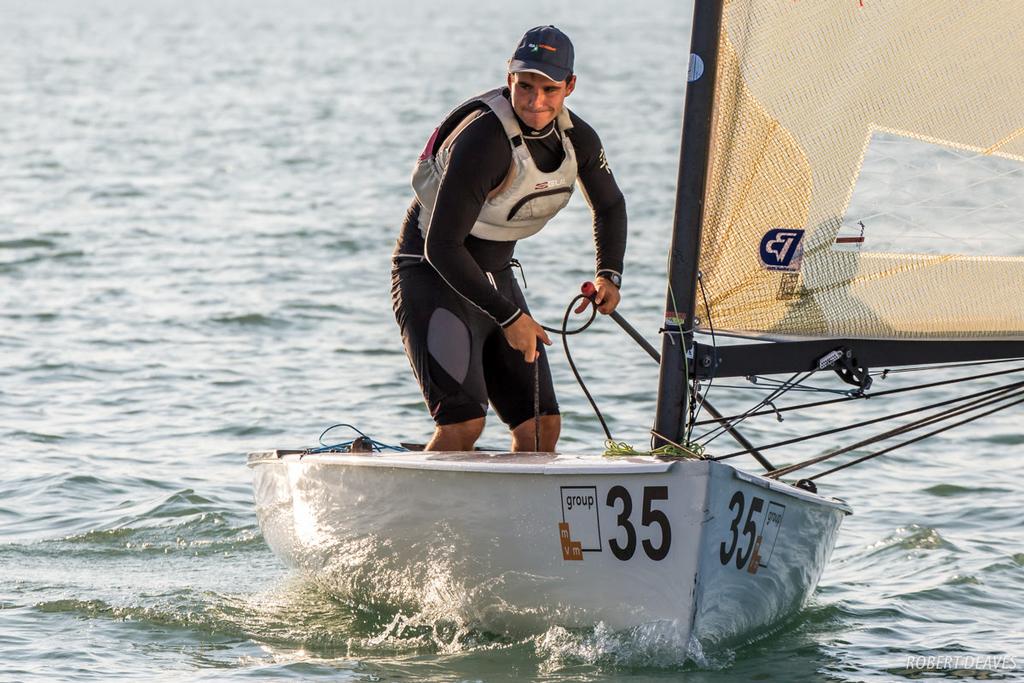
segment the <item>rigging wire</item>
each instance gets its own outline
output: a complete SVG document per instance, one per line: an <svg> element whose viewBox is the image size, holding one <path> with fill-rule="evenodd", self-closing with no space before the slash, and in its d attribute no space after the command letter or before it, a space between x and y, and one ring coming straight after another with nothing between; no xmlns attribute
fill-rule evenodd
<svg viewBox="0 0 1024 683"><path fill-rule="evenodd" d="M975 404L957 409L952 409L905 424L893 429L873 436L855 443L810 459L777 469L764 475L771 478L777 478L814 464L830 459L851 451L924 427L1012 398L1019 396L1024 396L1024 390L1015 391L1012 385L993 392L994 396Z"/></svg>
<svg viewBox="0 0 1024 683"><path fill-rule="evenodd" d="M871 373L874 376L880 376L884 379L888 374L896 374L938 370L940 369L957 368L987 365L1010 362L1018 362L1024 359L1016 356L1016 358L1007 358L992 360L976 361L935 365L912 366L893 368L889 368Z"/></svg>
<svg viewBox="0 0 1024 683"><path fill-rule="evenodd" d="M760 401L752 408L745 413L729 418L725 418L716 421L721 422L720 426L707 432L695 440L706 448L708 444L723 434L727 428L732 428L754 414L764 406L771 403L775 399L782 395L792 387L800 384L817 371L812 370L802 373L795 373L786 382Z"/></svg>
<svg viewBox="0 0 1024 683"><path fill-rule="evenodd" d="M712 343L713 360L711 376L703 393L699 391L699 382L694 372L694 394L700 397L700 401L692 415L687 433L687 441L690 441L693 427L703 410L707 395L711 389L715 379L714 372L718 364L718 356L717 343L711 310L704 285L702 272L698 269L697 276L697 281L702 295L708 322Z"/></svg>
<svg viewBox="0 0 1024 683"><path fill-rule="evenodd" d="M713 369L705 391L701 393L699 380L694 372L692 390L687 396L689 419L684 427L684 443L698 446L700 458L710 443L748 418L757 415L773 414L782 422L781 412L806 407L818 406L956 383L1017 372L1020 368L981 374L973 377L944 380L915 386L867 394L862 391L839 390L802 385L816 370L795 374L785 381L756 376L749 378L754 385L760 380L768 384L764 389L770 393L750 409L733 417L716 416L711 420L698 420L715 378L718 352L713 320L702 273L698 270L696 279L700 288L712 341ZM902 417L945 406L953 406L982 397L989 397L982 402L954 409L950 409L911 423L810 461L769 472L767 476L777 477L842 453L964 414L1006 399L1005 394L1024 387L1024 382L1017 382L893 414L759 447L744 443L748 448L711 459L720 460L788 445ZM797 391L840 394L842 398L779 409L772 402L789 391ZM988 365L1022 360L1015 358L891 369L866 374L884 379L890 374ZM888 452L1016 404L1016 402L965 420L830 470L810 478L814 479ZM693 440L691 435L695 425L717 423L717 427ZM681 331L685 378L690 375L685 344L685 330ZM678 311L673 290L670 283L669 292L674 310ZM771 410L760 410L767 405Z"/></svg>
<svg viewBox="0 0 1024 683"><path fill-rule="evenodd" d="M859 389L837 389L815 386L802 385L791 387L789 391L811 393L825 393L836 394L846 396L855 396L859 391ZM782 385L783 381L760 375L748 376L751 386L742 385L737 387L734 384L732 388L749 389L754 390L763 388L768 389Z"/></svg>
<svg viewBox="0 0 1024 683"><path fill-rule="evenodd" d="M761 451L768 450L842 432L861 427L899 418L948 405L951 405L994 394L1007 389L1024 389L1024 381L1020 381L1011 384L957 397L928 405L916 407L902 412L862 421L766 445L757 446L757 450ZM716 461L728 459L749 453L751 449L746 449L711 458Z"/></svg>
<svg viewBox="0 0 1024 683"><path fill-rule="evenodd" d="M965 377L956 378L938 381L855 396L848 396L841 398L818 401L779 408L777 410L751 411L736 415L723 417L727 421L732 421L744 417L755 417L818 407L853 401L879 397L923 389L931 388L1020 372L1024 371L1024 365L1013 368ZM719 423L718 419L700 421L697 425L705 425Z"/></svg>
<svg viewBox="0 0 1024 683"><path fill-rule="evenodd" d="M861 457L812 476L806 479L814 480L852 466L891 452L897 449L931 437L954 428L1007 409L1024 402L1024 397L1007 404L965 419L890 447ZM1024 394L1024 392L1018 392L1014 397Z"/></svg>

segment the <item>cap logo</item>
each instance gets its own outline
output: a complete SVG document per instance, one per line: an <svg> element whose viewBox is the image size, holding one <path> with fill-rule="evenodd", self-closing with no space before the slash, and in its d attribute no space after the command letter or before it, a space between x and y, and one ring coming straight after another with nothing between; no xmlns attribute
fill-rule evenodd
<svg viewBox="0 0 1024 683"><path fill-rule="evenodd" d="M544 44L535 44L531 43L526 46L532 51L536 53L539 49L543 49L552 52L557 52L557 48Z"/></svg>

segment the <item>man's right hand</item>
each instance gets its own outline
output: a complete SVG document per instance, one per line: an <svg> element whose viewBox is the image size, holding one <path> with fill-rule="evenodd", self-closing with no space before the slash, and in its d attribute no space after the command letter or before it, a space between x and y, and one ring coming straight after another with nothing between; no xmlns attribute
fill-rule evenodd
<svg viewBox="0 0 1024 683"><path fill-rule="evenodd" d="M513 348L523 353L526 363L533 363L539 354L537 347L537 338L547 345L553 344L544 330L529 314L523 313L515 322L503 329L506 339Z"/></svg>

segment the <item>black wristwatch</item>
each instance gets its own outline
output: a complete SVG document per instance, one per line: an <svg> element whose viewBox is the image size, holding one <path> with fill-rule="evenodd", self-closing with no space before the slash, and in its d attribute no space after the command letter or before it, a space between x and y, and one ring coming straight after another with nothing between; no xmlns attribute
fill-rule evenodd
<svg viewBox="0 0 1024 683"><path fill-rule="evenodd" d="M606 279L616 286L616 288L621 289L621 281L622 279L620 274L616 272L607 270L597 272L597 277L602 277Z"/></svg>

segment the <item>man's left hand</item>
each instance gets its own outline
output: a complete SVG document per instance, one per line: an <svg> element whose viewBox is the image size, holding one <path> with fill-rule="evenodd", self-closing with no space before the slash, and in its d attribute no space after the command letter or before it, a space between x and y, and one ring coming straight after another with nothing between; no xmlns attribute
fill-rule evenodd
<svg viewBox="0 0 1024 683"><path fill-rule="evenodd" d="M620 294L619 290L611 281L604 277L600 276L595 279L596 291L594 302L597 306L598 311L606 315L612 313L616 308L620 300Z"/></svg>

